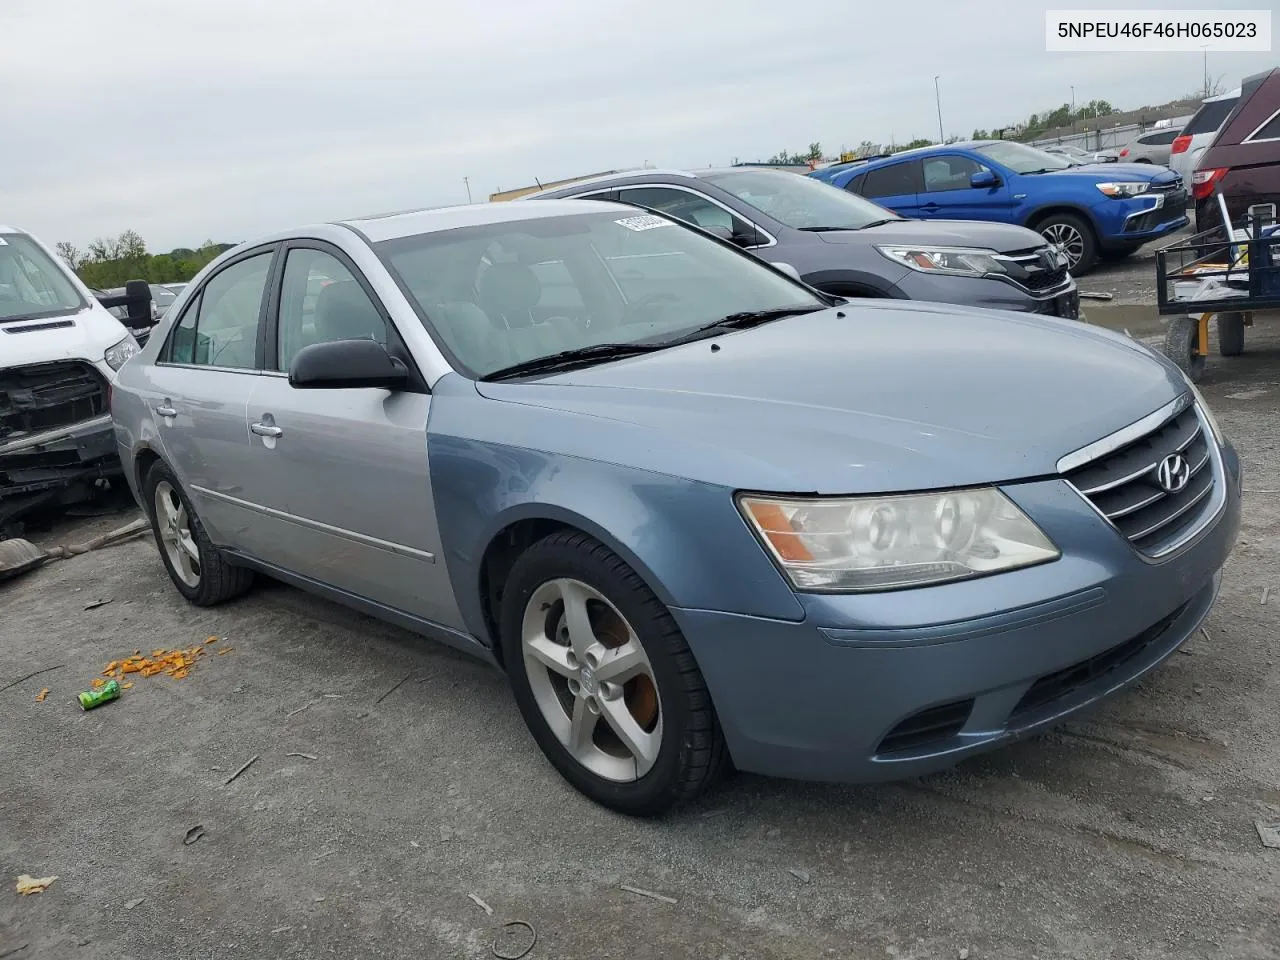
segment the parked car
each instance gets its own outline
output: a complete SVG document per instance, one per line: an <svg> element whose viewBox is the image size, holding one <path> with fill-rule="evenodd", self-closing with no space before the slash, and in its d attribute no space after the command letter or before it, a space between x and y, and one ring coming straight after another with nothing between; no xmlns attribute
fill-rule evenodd
<svg viewBox="0 0 1280 960"><path fill-rule="evenodd" d="M1065 159L1017 142L984 140L922 148L844 170L821 170L809 175L865 197L908 217L986 220L1017 224L1036 230L1066 253L1070 271L1077 276L1091 270L1099 259L1122 259L1141 247L1186 225L1186 191L1180 178L1170 170L1135 164L1073 166Z"/></svg>
<svg viewBox="0 0 1280 960"><path fill-rule="evenodd" d="M1119 158L1115 151L1107 150L1088 151L1074 145L1064 144L1053 144L1039 147L1046 152L1062 156L1074 161L1074 165L1080 166L1095 163L1106 163L1117 162Z"/></svg>
<svg viewBox="0 0 1280 960"><path fill-rule="evenodd" d="M938 304L836 300L702 230L621 203L549 201L468 205L281 232L230 250L200 272L140 355L122 368L112 399L119 449L177 591L198 606L241 595L259 571L437 638L503 668L535 741L569 782L600 803L631 814L656 814L705 790L728 764L763 775L851 781L915 776L1037 731L1131 684L1171 654L1207 616L1240 521L1239 460L1194 389L1170 362L1124 336L1074 322ZM303 306L311 275L331 277L308 317Z"/></svg>
<svg viewBox="0 0 1280 960"><path fill-rule="evenodd" d="M1236 107L1215 138L1202 155L1192 179L1192 186L1198 231L1204 231L1222 223L1214 195L1221 192L1233 223L1245 217L1250 206L1258 204L1280 204L1280 67L1247 78L1242 84L1242 91Z"/></svg>
<svg viewBox="0 0 1280 960"><path fill-rule="evenodd" d="M1165 128L1146 132L1135 138L1120 150L1118 160L1128 163L1147 163L1167 167L1170 161L1172 144L1181 129Z"/></svg>
<svg viewBox="0 0 1280 960"><path fill-rule="evenodd" d="M14 227L0 226L0 537L33 512L53 506L69 506L92 496L98 482L119 475L119 466L108 408L108 392L118 370L138 348L134 338L65 264L33 236ZM117 298L106 297L108 304L127 299L129 323L148 323L146 285L140 282Z"/></svg>
<svg viewBox="0 0 1280 960"><path fill-rule="evenodd" d="M149 286L152 297L152 315L158 321L177 298L177 293L169 285L161 284L150 284Z"/></svg>
<svg viewBox="0 0 1280 960"><path fill-rule="evenodd" d="M1168 166L1183 179L1184 183L1191 185L1193 172L1199 167L1202 155L1224 124L1239 100L1241 89L1237 88L1227 93L1205 99L1202 104L1171 144L1171 154Z"/></svg>
<svg viewBox="0 0 1280 960"><path fill-rule="evenodd" d="M831 188L794 173L755 169L732 168L692 172L647 170L603 177L520 198L516 203L573 197L602 200L621 200L657 210L718 234L768 262L792 266L806 283L838 296L929 300L1078 318L1079 296L1064 259L1034 232L1013 226L956 222L907 220L877 204Z"/></svg>

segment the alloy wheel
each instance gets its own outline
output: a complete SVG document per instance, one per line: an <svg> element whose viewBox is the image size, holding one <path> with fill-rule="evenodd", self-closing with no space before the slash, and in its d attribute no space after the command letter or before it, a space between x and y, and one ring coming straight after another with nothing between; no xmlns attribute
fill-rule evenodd
<svg viewBox="0 0 1280 960"><path fill-rule="evenodd" d="M578 763L600 777L617 782L632 782L646 775L657 760L662 741L662 708L652 666L635 631L616 607L597 590L578 580L560 578L548 581L534 591L526 605L522 622L521 645L525 668L536 704L551 731Z"/></svg>
<svg viewBox="0 0 1280 960"><path fill-rule="evenodd" d="M1084 238L1078 229L1067 223L1052 223L1042 228L1041 233L1049 242L1058 246L1068 258L1069 269L1074 269L1080 261L1085 249L1085 243Z"/></svg>
<svg viewBox="0 0 1280 960"><path fill-rule="evenodd" d="M192 535L189 516L186 507L175 489L168 481L163 480L156 485L154 496L155 510L155 520L159 536L173 571L185 585L193 589L200 586L201 568L199 549Z"/></svg>

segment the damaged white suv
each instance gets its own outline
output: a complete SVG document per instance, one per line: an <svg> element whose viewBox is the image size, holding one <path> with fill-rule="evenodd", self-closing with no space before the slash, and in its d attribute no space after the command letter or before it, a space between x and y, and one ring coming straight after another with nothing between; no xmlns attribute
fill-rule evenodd
<svg viewBox="0 0 1280 960"><path fill-rule="evenodd" d="M0 538L24 515L37 509L74 503L90 495L96 485L120 471L109 409L109 391L117 370L139 349L134 336L106 307L127 306L129 327L150 328L150 292L144 281L131 281L125 295L100 300L77 278L70 268L28 233L0 224Z"/></svg>

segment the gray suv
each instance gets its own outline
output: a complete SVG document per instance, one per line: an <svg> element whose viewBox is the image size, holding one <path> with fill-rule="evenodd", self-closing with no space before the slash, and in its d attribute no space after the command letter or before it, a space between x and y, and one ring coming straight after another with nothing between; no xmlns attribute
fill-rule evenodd
<svg viewBox="0 0 1280 960"><path fill-rule="evenodd" d="M1079 295L1064 256L1033 231L1019 226L973 221L908 220L865 199L814 180L784 171L729 167L696 172L644 170L592 179L521 198L517 202L547 198L582 198L623 201L653 209L707 230L774 264L789 264L811 286L842 297L877 297L932 301L1079 318Z"/></svg>

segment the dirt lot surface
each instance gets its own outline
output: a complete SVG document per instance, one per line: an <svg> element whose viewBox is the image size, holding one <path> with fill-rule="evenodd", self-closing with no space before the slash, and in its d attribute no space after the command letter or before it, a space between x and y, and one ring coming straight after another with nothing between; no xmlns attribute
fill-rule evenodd
<svg viewBox="0 0 1280 960"><path fill-rule="evenodd" d="M629 821L592 805L562 782L533 746L499 674L445 649L280 585L264 584L243 600L213 611L189 608L170 585L148 539L54 564L0 588L0 688L37 668L58 668L0 691L0 958L486 958L506 921L524 920L538 930L530 958L1041 958L1280 958L1280 851L1261 845L1255 821L1280 822L1280 541L1280 330L1257 331L1244 358L1211 361L1204 389L1246 463L1245 526L1206 631L1133 690L1057 731L922 780L868 787L815 786L738 776L693 808L660 822ZM199 645L218 636L185 679L140 678L121 700L86 714L73 701L108 662L132 653ZM40 539L69 542L123 519L68 522ZM59 877L44 893L19 898L13 886L19 874ZM519 927L498 948L516 956L529 939ZM626 892L622 883L661 893L675 904ZM199 824L204 836L187 846L183 835Z"/></svg>

